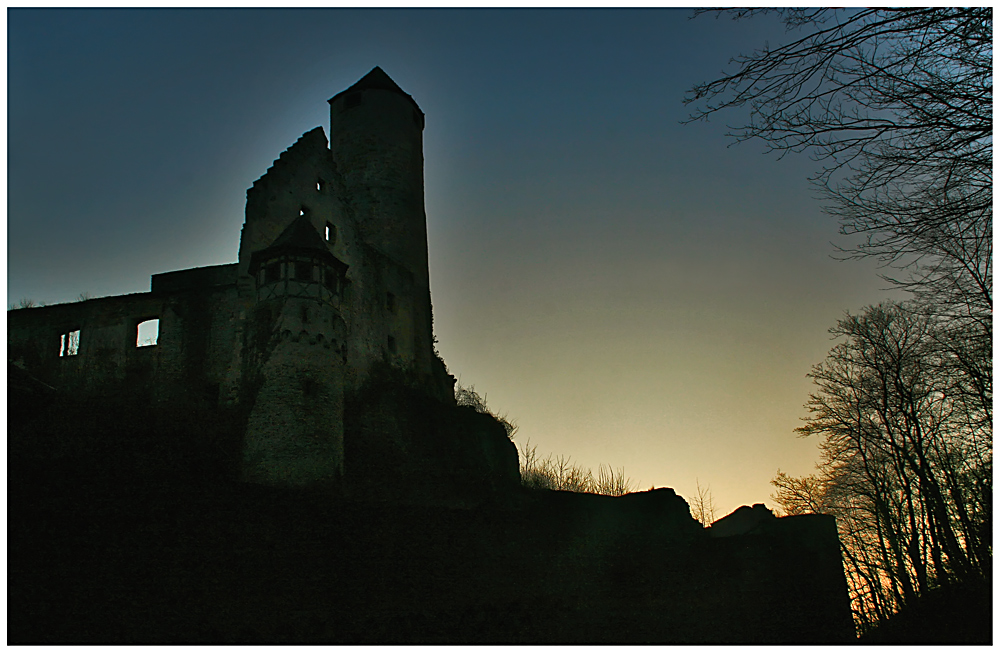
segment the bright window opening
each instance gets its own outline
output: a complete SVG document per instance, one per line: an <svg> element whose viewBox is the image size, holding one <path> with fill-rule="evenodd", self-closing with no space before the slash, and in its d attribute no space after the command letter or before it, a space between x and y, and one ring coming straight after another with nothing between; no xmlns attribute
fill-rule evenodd
<svg viewBox="0 0 1000 653"><path fill-rule="evenodd" d="M138 324L137 331L136 347L142 347L153 346L157 344L158 338L159 318L144 321Z"/></svg>
<svg viewBox="0 0 1000 653"><path fill-rule="evenodd" d="M74 356L79 355L80 330L74 330L60 336L60 348L59 357Z"/></svg>
<svg viewBox="0 0 1000 653"><path fill-rule="evenodd" d="M325 240L331 244L336 241L336 227L331 223L327 222L325 228Z"/></svg>

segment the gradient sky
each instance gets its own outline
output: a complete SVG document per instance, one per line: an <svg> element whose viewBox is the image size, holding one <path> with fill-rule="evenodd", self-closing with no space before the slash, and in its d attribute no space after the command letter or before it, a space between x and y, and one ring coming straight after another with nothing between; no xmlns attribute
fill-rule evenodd
<svg viewBox="0 0 1000 653"><path fill-rule="evenodd" d="M439 349L451 372L520 425L516 440L596 469L600 463L620 467L643 488L667 486L690 498L697 482L711 488L720 517L743 504L772 503L770 481L776 471L809 474L818 458L815 442L795 436L812 384L805 376L832 346L827 330L845 313L888 296L872 262L835 262L836 222L824 214L806 177L817 167L806 155L767 156L759 143L730 146L725 127L742 119L736 112L707 123L680 125L689 112L681 101L687 89L722 72L731 56L788 39L779 23L766 17L738 23L681 10L44 10L8 9L8 305L24 298L50 303L148 290L150 274L236 260L246 189L304 132L329 123L327 100L379 64L426 112L425 168L431 284Z"/></svg>

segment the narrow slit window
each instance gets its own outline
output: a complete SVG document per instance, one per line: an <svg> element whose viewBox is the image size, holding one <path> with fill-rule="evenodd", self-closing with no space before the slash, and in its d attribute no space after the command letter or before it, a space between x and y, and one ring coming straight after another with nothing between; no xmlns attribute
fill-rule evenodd
<svg viewBox="0 0 1000 653"><path fill-rule="evenodd" d="M336 242L336 235L337 237L336 227L331 223L327 221L325 228L325 239L328 243L332 244Z"/></svg>
<svg viewBox="0 0 1000 653"><path fill-rule="evenodd" d="M321 192L323 183L322 180L317 180L316 185L316 190Z"/></svg>
<svg viewBox="0 0 1000 653"><path fill-rule="evenodd" d="M308 214L309 210L307 207L304 206L300 208L299 212L299 216L304 216Z"/></svg>
<svg viewBox="0 0 1000 653"><path fill-rule="evenodd" d="M79 354L80 330L75 330L62 334L60 337L60 347L59 356L62 357L75 356Z"/></svg>
<svg viewBox="0 0 1000 653"><path fill-rule="evenodd" d="M157 345L158 340L159 322L159 318L154 318L138 323L137 327L136 348L145 347Z"/></svg>

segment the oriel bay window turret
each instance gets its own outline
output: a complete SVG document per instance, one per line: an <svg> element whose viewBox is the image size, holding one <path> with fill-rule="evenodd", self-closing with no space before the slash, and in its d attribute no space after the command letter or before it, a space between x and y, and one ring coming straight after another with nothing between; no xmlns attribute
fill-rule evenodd
<svg viewBox="0 0 1000 653"><path fill-rule="evenodd" d="M331 254L327 244L305 216L300 216L267 248L257 251L251 256L250 273L255 278L258 301L281 298L306 298L337 306L348 266Z"/></svg>

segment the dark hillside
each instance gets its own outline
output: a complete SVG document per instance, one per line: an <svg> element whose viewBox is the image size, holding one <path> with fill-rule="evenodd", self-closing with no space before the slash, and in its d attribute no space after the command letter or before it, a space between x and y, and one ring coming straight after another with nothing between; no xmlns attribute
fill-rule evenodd
<svg viewBox="0 0 1000 653"><path fill-rule="evenodd" d="M847 641L853 636L831 518L783 518L762 534L712 538L690 516L687 504L668 489L613 497L511 488L503 495L484 493L472 507L335 498L320 491L266 489L233 482L238 441L219 414L170 415L124 401L81 404L62 396L42 411L21 411L8 425L8 643L738 643ZM474 427L479 414L466 416Z"/></svg>

